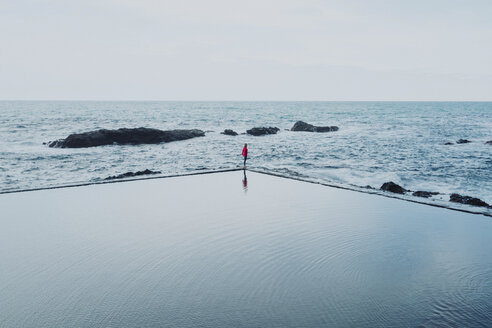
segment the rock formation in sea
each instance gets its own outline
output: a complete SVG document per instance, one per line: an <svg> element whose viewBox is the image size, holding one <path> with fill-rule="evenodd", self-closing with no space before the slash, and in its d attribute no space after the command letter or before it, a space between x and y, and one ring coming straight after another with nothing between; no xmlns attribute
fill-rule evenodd
<svg viewBox="0 0 492 328"><path fill-rule="evenodd" d="M105 180L109 180L126 178L131 177L146 175L160 174L162 172L160 171L152 171L148 169L147 169L143 171L131 172L129 172L122 174L114 176L110 176L104 179Z"/></svg>
<svg viewBox="0 0 492 328"><path fill-rule="evenodd" d="M455 143L451 142L448 142L444 143L444 145L452 145Z"/></svg>
<svg viewBox="0 0 492 328"><path fill-rule="evenodd" d="M302 121L297 121L293 126L290 131L295 131L316 132L326 132L337 131L340 129L336 126L315 126Z"/></svg>
<svg viewBox="0 0 492 328"><path fill-rule="evenodd" d="M485 144L490 145L492 145L492 140L485 142Z"/></svg>
<svg viewBox="0 0 492 328"><path fill-rule="evenodd" d="M465 139L458 139L460 140L456 141L457 144L462 144L469 143L472 141Z"/></svg>
<svg viewBox="0 0 492 328"><path fill-rule="evenodd" d="M411 194L414 196L419 197L428 198L434 195L438 195L439 194L438 192L420 191L416 191Z"/></svg>
<svg viewBox="0 0 492 328"><path fill-rule="evenodd" d="M220 133L222 134L232 136L237 136L238 134L238 133L230 129L226 129L222 132Z"/></svg>
<svg viewBox="0 0 492 328"><path fill-rule="evenodd" d="M453 202L470 205L485 207L490 207L490 205L480 199L468 196L459 195L459 194L454 193L450 195L450 201Z"/></svg>
<svg viewBox="0 0 492 328"><path fill-rule="evenodd" d="M276 134L279 130L279 128L275 127L255 127L251 129L246 131L248 135L259 136L263 135Z"/></svg>
<svg viewBox="0 0 492 328"><path fill-rule="evenodd" d="M383 184L380 188L381 190L388 191L393 193L404 194L407 190L393 182L390 181Z"/></svg>
<svg viewBox="0 0 492 328"><path fill-rule="evenodd" d="M115 130L110 130L104 129L82 133L72 134L66 138L57 140L49 143L49 147L66 148L80 148L100 146L116 144L123 145L130 144L134 145L143 144L156 144L164 142L169 142L189 139L191 138L200 137L205 135L203 131L198 129L184 130L169 130L165 131L157 129L147 128L142 127L140 128L122 128Z"/></svg>

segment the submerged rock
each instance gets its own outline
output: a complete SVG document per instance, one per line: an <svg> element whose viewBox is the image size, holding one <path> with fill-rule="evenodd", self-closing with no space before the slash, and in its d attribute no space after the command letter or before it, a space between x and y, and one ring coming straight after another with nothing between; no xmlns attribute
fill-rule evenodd
<svg viewBox="0 0 492 328"><path fill-rule="evenodd" d="M267 135L272 134L276 134L280 129L276 127L255 127L251 129L246 131L248 135L249 134L255 136Z"/></svg>
<svg viewBox="0 0 492 328"><path fill-rule="evenodd" d="M490 145L492 145L492 140L485 142L485 144Z"/></svg>
<svg viewBox="0 0 492 328"><path fill-rule="evenodd" d="M302 121L297 121L293 126L290 131L295 131L316 132L325 132L338 131L339 128L336 126L315 126Z"/></svg>
<svg viewBox="0 0 492 328"><path fill-rule="evenodd" d="M147 169L143 171L131 172L129 172L115 176L110 176L104 179L104 180L108 180L119 179L125 178L138 176L145 175L159 174L162 172L160 171L152 171L148 169Z"/></svg>
<svg viewBox="0 0 492 328"><path fill-rule="evenodd" d="M391 181L383 184L380 188L381 190L388 191L393 193L404 194L407 190Z"/></svg>
<svg viewBox="0 0 492 328"><path fill-rule="evenodd" d="M485 207L490 207L489 204L477 198L472 197L468 196L464 196L454 193L450 195L450 201L453 202L470 205Z"/></svg>
<svg viewBox="0 0 492 328"><path fill-rule="evenodd" d="M414 196L419 197L428 198L432 196L440 194L438 192L420 191L416 191L411 194Z"/></svg>
<svg viewBox="0 0 492 328"><path fill-rule="evenodd" d="M226 129L222 132L221 133L221 134L233 136L237 136L238 134L238 133L230 129Z"/></svg>
<svg viewBox="0 0 492 328"><path fill-rule="evenodd" d="M185 130L169 130L165 131L156 129L140 127L131 129L123 128L115 130L108 130L104 129L71 135L64 139L60 139L49 143L49 147L68 148L81 148L117 144L123 145L128 144L136 145L139 144L158 144L158 143L184 140L196 137L200 137L205 135L203 131L197 129Z"/></svg>
<svg viewBox="0 0 492 328"><path fill-rule="evenodd" d="M452 145L455 143L451 142L448 142L444 143L444 145Z"/></svg>
<svg viewBox="0 0 492 328"><path fill-rule="evenodd" d="M466 139L458 139L460 140L456 141L457 144L462 144L468 143L472 142Z"/></svg>

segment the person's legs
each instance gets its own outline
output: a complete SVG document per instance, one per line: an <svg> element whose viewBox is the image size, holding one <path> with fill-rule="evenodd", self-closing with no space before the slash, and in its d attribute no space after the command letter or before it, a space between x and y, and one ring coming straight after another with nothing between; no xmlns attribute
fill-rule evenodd
<svg viewBox="0 0 492 328"><path fill-rule="evenodd" d="M247 156L245 156L244 159L244 167L246 164Z"/></svg>

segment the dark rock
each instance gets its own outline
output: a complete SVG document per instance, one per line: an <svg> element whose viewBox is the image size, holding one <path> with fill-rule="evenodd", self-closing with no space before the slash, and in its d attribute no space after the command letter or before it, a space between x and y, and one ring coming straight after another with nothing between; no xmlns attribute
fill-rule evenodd
<svg viewBox="0 0 492 328"><path fill-rule="evenodd" d="M272 134L276 134L280 129L276 127L255 127L251 129L246 131L248 135L249 134L255 136L267 135Z"/></svg>
<svg viewBox="0 0 492 328"><path fill-rule="evenodd" d="M454 193L450 195L450 201L453 202L470 205L485 207L489 207L489 204L477 198L472 197L468 196L464 196Z"/></svg>
<svg viewBox="0 0 492 328"><path fill-rule="evenodd" d="M492 140L485 142L485 144L490 145L492 145Z"/></svg>
<svg viewBox="0 0 492 328"><path fill-rule="evenodd" d="M104 179L104 180L108 180L119 179L125 178L138 176L145 175L159 174L162 172L160 171L152 171L148 169L147 169L143 171L131 172L129 172L115 176L110 176Z"/></svg>
<svg viewBox="0 0 492 328"><path fill-rule="evenodd" d="M462 144L468 143L472 142L466 139L458 139L460 140L456 141L457 144Z"/></svg>
<svg viewBox="0 0 492 328"><path fill-rule="evenodd" d="M369 185L367 185L362 188L369 189L375 189L375 188Z"/></svg>
<svg viewBox="0 0 492 328"><path fill-rule="evenodd" d="M336 126L315 126L302 121L297 121L293 126L290 131L295 131L316 132L326 132L337 131L340 129Z"/></svg>
<svg viewBox="0 0 492 328"><path fill-rule="evenodd" d="M226 129L222 132L221 133L221 134L233 136L237 136L238 134L238 133L230 129Z"/></svg>
<svg viewBox="0 0 492 328"><path fill-rule="evenodd" d="M393 193L404 194L407 190L400 186L392 182L386 182L379 188L382 190L388 191Z"/></svg>
<svg viewBox="0 0 492 328"><path fill-rule="evenodd" d="M451 145L455 144L451 142L448 142L444 143L444 145Z"/></svg>
<svg viewBox="0 0 492 328"><path fill-rule="evenodd" d="M314 132L315 126L302 121L297 121L293 126L291 129L291 131L299 131Z"/></svg>
<svg viewBox="0 0 492 328"><path fill-rule="evenodd" d="M340 129L336 126L316 126L314 132L332 132L337 131Z"/></svg>
<svg viewBox="0 0 492 328"><path fill-rule="evenodd" d="M80 148L91 147L115 144L131 144L135 145L140 144L156 144L164 142L168 142L188 139L196 137L200 137L205 135L203 131L195 129L189 130L172 130L164 131L156 129L140 127L131 129L125 128L114 130L108 130L104 129L77 134L71 134L65 139L60 139L49 143L49 147L68 148Z"/></svg>
<svg viewBox="0 0 492 328"><path fill-rule="evenodd" d="M439 194L438 192L420 191L416 191L411 194L414 196L419 197L428 198L434 195L438 195Z"/></svg>

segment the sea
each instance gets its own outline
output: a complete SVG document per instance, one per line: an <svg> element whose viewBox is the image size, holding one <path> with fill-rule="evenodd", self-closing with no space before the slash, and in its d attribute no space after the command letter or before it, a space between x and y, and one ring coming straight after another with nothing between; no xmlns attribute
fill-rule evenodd
<svg viewBox="0 0 492 328"><path fill-rule="evenodd" d="M243 165L241 153L243 145L247 142L249 150L247 168L346 188L388 194L378 190L384 182L392 181L409 190L431 191L440 193L429 199L417 198L410 193L397 197L492 214L492 209L449 203L449 195L453 193L479 198L488 203L492 204L492 144L485 143L492 140L492 102L238 102L220 101L216 102L126 101L0 101L0 192L13 191L101 181L110 176L148 169L166 175L239 168ZM49 148L47 142L64 138L71 134L103 129L131 128L144 127L166 130L195 128L205 131L205 136L183 141L149 145L120 145L75 149ZM321 126L339 126L339 131L324 133L294 132L289 130L299 120ZM277 134L256 137L245 134L247 128L277 126L280 130ZM220 134L225 128L239 132L238 137ZM460 139L468 139L470 143L455 143Z"/></svg>

